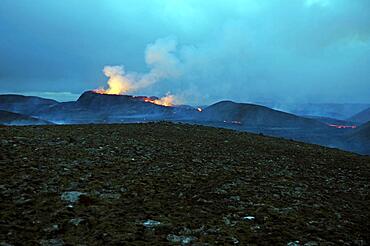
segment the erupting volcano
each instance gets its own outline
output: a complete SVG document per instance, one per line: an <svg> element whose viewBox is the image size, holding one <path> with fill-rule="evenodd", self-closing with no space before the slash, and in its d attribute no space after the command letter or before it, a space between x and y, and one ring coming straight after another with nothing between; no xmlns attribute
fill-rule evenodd
<svg viewBox="0 0 370 246"><path fill-rule="evenodd" d="M146 47L145 54L145 62L150 70L146 73L130 72L126 72L123 66L105 66L103 70L104 74L109 78L107 82L108 86L108 89L100 88L93 90L96 93L103 94L124 95L135 92L148 87L162 80L178 78L182 74L180 61L176 55L176 48L177 44L176 41L170 38L163 39L159 39ZM169 93L165 97L152 99L153 98L147 98L143 101L164 106L172 106L179 103L177 98Z"/></svg>
<svg viewBox="0 0 370 246"><path fill-rule="evenodd" d="M129 92L132 92L142 87L144 83L142 81L134 82L135 80L128 75L126 75L122 66L106 66L103 71L105 75L109 78L107 83L108 89L100 88L93 90L93 92L98 94L119 95L125 95ZM153 97L144 97L140 96L135 98L141 99L145 102L151 103L164 106L174 106L177 100L174 95L167 93L167 95L161 98Z"/></svg>

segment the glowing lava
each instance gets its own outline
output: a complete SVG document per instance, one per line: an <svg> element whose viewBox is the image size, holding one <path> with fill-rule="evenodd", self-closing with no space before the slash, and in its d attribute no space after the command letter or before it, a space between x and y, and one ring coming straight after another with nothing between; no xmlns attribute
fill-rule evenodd
<svg viewBox="0 0 370 246"><path fill-rule="evenodd" d="M127 93L127 92L136 90L135 85L133 82L133 78L132 78L126 74L125 73L123 66L106 66L103 70L104 74L109 78L107 82L108 86L108 89L101 88L94 90L95 93L104 94L110 94L121 95Z"/></svg>
<svg viewBox="0 0 370 246"><path fill-rule="evenodd" d="M354 129L358 127L355 125L340 125L332 124L328 124L328 126L333 127L340 129Z"/></svg>
<svg viewBox="0 0 370 246"><path fill-rule="evenodd" d="M146 98L144 98L144 101L147 102L155 104L169 107L170 106L174 106L175 104L175 96L173 95L167 94L166 96L158 99Z"/></svg>
<svg viewBox="0 0 370 246"><path fill-rule="evenodd" d="M177 99L174 95L168 94L164 97L160 98L152 97L154 98L139 96L133 96L138 100L140 100L145 102L168 107L175 106L175 101L177 101ZM96 89L92 91L98 94L117 95L123 95L123 93L113 93L113 91L109 89L105 90L106 89Z"/></svg>

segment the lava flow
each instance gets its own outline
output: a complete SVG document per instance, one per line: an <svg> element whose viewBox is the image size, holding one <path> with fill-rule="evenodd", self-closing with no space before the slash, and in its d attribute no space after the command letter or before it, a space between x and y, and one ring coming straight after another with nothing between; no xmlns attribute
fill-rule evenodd
<svg viewBox="0 0 370 246"><path fill-rule="evenodd" d="M340 125L332 124L328 124L328 126L333 127L340 129L354 129L358 127L355 125Z"/></svg>
<svg viewBox="0 0 370 246"><path fill-rule="evenodd" d="M124 83L121 81L125 81L121 78L113 77L112 76L108 82L109 87L108 89L100 88L93 90L93 92L98 94L119 95L123 95L132 90L129 83ZM155 104L168 107L170 106L174 106L175 104L176 99L174 95L168 94L167 95L161 98L152 97L135 97L138 99L142 100L142 101Z"/></svg>
<svg viewBox="0 0 370 246"><path fill-rule="evenodd" d="M154 104L168 107L175 106L175 103L176 99L174 95L168 94L167 95L161 98L153 97L137 96L133 96L138 100L143 101L148 103L152 103ZM92 91L98 94L115 95L123 95L123 93L111 93L104 89L96 89Z"/></svg>
<svg viewBox="0 0 370 246"><path fill-rule="evenodd" d="M107 82L109 88L99 88L92 91L98 94L121 95L125 95L127 94L149 86L153 81L152 77L156 78L159 76L153 76L156 74L153 72L148 74L144 76L140 79L136 79L132 74L126 74L122 66L106 66L103 71L105 75L109 78ZM170 106L174 106L176 101L179 102L175 96L168 93L167 95L161 98L153 97L134 97L145 102L156 104L169 107Z"/></svg>
<svg viewBox="0 0 370 246"><path fill-rule="evenodd" d="M164 97L158 99L154 99L146 97L144 99L145 102L147 102L155 104L169 107L170 106L174 106L175 97L173 95L169 95L169 94Z"/></svg>

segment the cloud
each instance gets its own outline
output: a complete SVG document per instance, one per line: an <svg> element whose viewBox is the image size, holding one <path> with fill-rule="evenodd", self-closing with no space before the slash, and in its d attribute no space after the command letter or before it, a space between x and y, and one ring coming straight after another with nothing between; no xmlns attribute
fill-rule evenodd
<svg viewBox="0 0 370 246"><path fill-rule="evenodd" d="M177 44L175 39L168 37L169 38L158 39L153 43L148 45L145 52L145 59L146 63L149 68L149 72L145 73L130 72L126 73L123 66L105 66L103 70L104 74L109 78L107 83L109 87L108 89L98 89L97 92L112 94L122 94L135 92L150 86L162 80L170 78L178 78L181 74L181 64L175 53Z"/></svg>
<svg viewBox="0 0 370 246"><path fill-rule="evenodd" d="M370 0L299 0L295 1L275 0L268 1L252 0L206 0L202 1L192 0L128 0L124 2L112 0L94 1L88 5L80 1L48 1L34 0L37 2L3 0L0 15L0 36L5 38L0 39L0 84L6 90L71 91L76 93L101 86L104 79L101 69L108 64L121 65L110 77L125 79L132 92L150 95L163 95L168 92L185 95L194 104L210 103L222 99L230 99L238 101L289 100L338 102L370 101L368 92L370 74Z"/></svg>

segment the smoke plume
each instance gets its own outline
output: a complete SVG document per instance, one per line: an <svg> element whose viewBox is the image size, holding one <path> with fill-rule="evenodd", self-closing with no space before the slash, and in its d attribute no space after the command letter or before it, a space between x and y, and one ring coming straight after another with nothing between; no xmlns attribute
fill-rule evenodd
<svg viewBox="0 0 370 246"><path fill-rule="evenodd" d="M133 72L125 72L124 66L105 66L103 70L104 74L109 78L107 82L109 88L105 89L101 88L94 91L106 94L122 94L134 92L152 85L161 80L172 78L178 78L181 74L181 63L176 55L177 43L175 39L171 38L157 39L154 43L148 45L145 52L145 61L150 70L146 73L142 74Z"/></svg>

